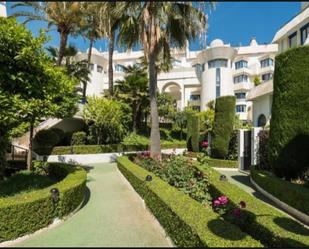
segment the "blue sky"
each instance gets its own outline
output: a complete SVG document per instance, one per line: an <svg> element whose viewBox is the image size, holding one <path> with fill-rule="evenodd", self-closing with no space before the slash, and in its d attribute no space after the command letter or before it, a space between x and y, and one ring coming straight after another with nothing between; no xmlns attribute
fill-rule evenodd
<svg viewBox="0 0 309 249"><path fill-rule="evenodd" d="M230 43L232 46L247 45L252 37L256 37L258 43L270 43L274 37L275 33L283 24L289 20L300 11L300 2L297 2L218 2L214 11L208 12L209 17L208 21L207 44L217 38L221 39L226 43ZM68 41L78 47L81 51L85 51L88 47L88 42L81 37L77 38L70 37ZM33 21L26 25L32 31L34 35L37 35L40 28L44 28L48 25L39 21ZM59 46L59 36L55 29L48 33L52 38L48 45ZM102 40L95 43L95 48L106 51L108 47L108 44L106 40ZM196 50L200 49L200 45L198 41L190 43L190 50ZM7 8L8 16L18 9L11 9L10 7L14 2L7 2ZM24 18L18 18L18 21L22 21Z"/></svg>

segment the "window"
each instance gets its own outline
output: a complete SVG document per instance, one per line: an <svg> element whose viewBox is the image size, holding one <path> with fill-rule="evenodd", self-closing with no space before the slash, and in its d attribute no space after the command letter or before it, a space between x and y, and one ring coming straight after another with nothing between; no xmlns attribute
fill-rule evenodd
<svg viewBox="0 0 309 249"><path fill-rule="evenodd" d="M191 101L195 101L200 100L200 95L196 94L192 95L190 95L190 99Z"/></svg>
<svg viewBox="0 0 309 249"><path fill-rule="evenodd" d="M309 35L309 23L308 23L300 29L301 35L301 45L303 45L306 39Z"/></svg>
<svg viewBox="0 0 309 249"><path fill-rule="evenodd" d="M262 77L262 81L267 81L272 79L273 78L272 75L273 77L272 73L266 73L268 74L263 74Z"/></svg>
<svg viewBox="0 0 309 249"><path fill-rule="evenodd" d="M241 92L239 93L235 93L236 100L237 99L245 99L246 97L246 93L245 92Z"/></svg>
<svg viewBox="0 0 309 249"><path fill-rule="evenodd" d="M236 105L236 111L237 113L246 112L246 105Z"/></svg>
<svg viewBox="0 0 309 249"><path fill-rule="evenodd" d="M119 71L123 72L124 70L124 66L119 64L118 63L115 67L115 71Z"/></svg>
<svg viewBox="0 0 309 249"><path fill-rule="evenodd" d="M208 68L214 68L227 67L227 59L214 59L216 60L212 60L208 61Z"/></svg>
<svg viewBox="0 0 309 249"><path fill-rule="evenodd" d="M89 66L89 70L92 71L94 70L94 64L90 63Z"/></svg>
<svg viewBox="0 0 309 249"><path fill-rule="evenodd" d="M273 66L273 59L269 58L265 59L264 59L260 61L261 67L262 68L270 66Z"/></svg>
<svg viewBox="0 0 309 249"><path fill-rule="evenodd" d="M196 68L196 72L197 74L201 74L204 70L204 64L198 64L194 65Z"/></svg>
<svg viewBox="0 0 309 249"><path fill-rule="evenodd" d="M235 69L246 68L248 67L248 62L244 60L239 60L241 61L235 62Z"/></svg>
<svg viewBox="0 0 309 249"><path fill-rule="evenodd" d="M247 82L248 80L248 75L240 75L235 77L234 78L234 84L242 82Z"/></svg>
<svg viewBox="0 0 309 249"><path fill-rule="evenodd" d="M97 71L98 73L102 73L103 69L103 67L99 65L97 65Z"/></svg>
<svg viewBox="0 0 309 249"><path fill-rule="evenodd" d="M295 47L297 44L297 31L295 32L288 37L289 43L289 47L292 48L290 47Z"/></svg>
<svg viewBox="0 0 309 249"><path fill-rule="evenodd" d="M221 75L220 68L216 68L216 97L220 97L220 91Z"/></svg>

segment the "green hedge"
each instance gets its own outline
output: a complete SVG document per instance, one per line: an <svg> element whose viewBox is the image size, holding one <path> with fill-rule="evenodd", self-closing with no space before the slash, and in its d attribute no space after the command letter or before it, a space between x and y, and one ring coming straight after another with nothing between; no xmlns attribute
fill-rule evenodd
<svg viewBox="0 0 309 249"><path fill-rule="evenodd" d="M188 113L187 126L187 147L189 151L198 152L199 150L200 125L199 115L195 113L190 113L189 115Z"/></svg>
<svg viewBox="0 0 309 249"><path fill-rule="evenodd" d="M92 154L105 153L118 152L141 151L148 150L150 146L146 145L131 145L113 144L108 145L91 145L69 146L63 146L44 148L39 148L35 151L40 155L55 155L76 154ZM185 148L187 142L183 141L174 142L176 141L165 141L161 143L161 148L164 149L181 148Z"/></svg>
<svg viewBox="0 0 309 249"><path fill-rule="evenodd" d="M277 176L292 179L301 176L309 167L309 155L308 151L309 147L309 72L309 46L302 46L297 48L291 49L276 56L274 79L274 85L272 109L272 117L270 122L269 153L269 158L273 169Z"/></svg>
<svg viewBox="0 0 309 249"><path fill-rule="evenodd" d="M11 197L0 198L0 242L14 239L21 236L32 233L52 223L55 217L62 217L67 215L76 209L83 199L84 197L86 182L86 171L79 167L58 163L52 163L49 168L50 174L57 178L62 180L46 188ZM52 201L50 190L55 187L59 189L60 193L60 200L54 205Z"/></svg>
<svg viewBox="0 0 309 249"><path fill-rule="evenodd" d="M238 168L238 161L230 160L225 160L210 158L203 158L203 162L206 162L209 166L213 167L224 168Z"/></svg>
<svg viewBox="0 0 309 249"><path fill-rule="evenodd" d="M248 222L242 227L243 231L249 234L255 239L261 241L266 247L303 247L309 245L309 230L304 227L280 211L279 211L248 193L237 186L227 181L220 181L219 178L221 174L210 167L206 166L200 166L201 170L211 171L210 184L211 182L211 193L213 197L217 197L221 195L226 195L232 203L236 206L243 200L246 204L246 212L250 217L250 222Z"/></svg>
<svg viewBox="0 0 309 249"><path fill-rule="evenodd" d="M269 172L263 170L251 169L251 175L253 179L258 185L271 194L280 200L309 216L309 189L305 187L285 181L273 175Z"/></svg>
<svg viewBox="0 0 309 249"><path fill-rule="evenodd" d="M261 247L260 243L241 231L235 226L220 219L216 213L194 200L184 193L171 186L166 182L157 177L152 173L133 163L126 157L119 157L117 161L119 169L145 201L146 204L171 238L175 245L185 247L257 247ZM147 175L152 175L152 181L148 182L144 181Z"/></svg>
<svg viewBox="0 0 309 249"><path fill-rule="evenodd" d="M211 146L210 144L211 152L211 157L219 159L225 159L228 154L229 144L232 131L233 133L233 128L235 116L235 96L223 96L216 99L215 108L215 112L214 127L212 133Z"/></svg>

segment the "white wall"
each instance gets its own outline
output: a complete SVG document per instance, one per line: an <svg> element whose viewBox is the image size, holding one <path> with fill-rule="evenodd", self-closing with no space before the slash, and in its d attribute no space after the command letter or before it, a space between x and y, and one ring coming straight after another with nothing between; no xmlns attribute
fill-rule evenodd
<svg viewBox="0 0 309 249"><path fill-rule="evenodd" d="M268 94L267 94L253 100L253 126L257 127L258 125L258 119L261 114L264 114L268 124L271 116L271 109L272 99L272 95Z"/></svg>

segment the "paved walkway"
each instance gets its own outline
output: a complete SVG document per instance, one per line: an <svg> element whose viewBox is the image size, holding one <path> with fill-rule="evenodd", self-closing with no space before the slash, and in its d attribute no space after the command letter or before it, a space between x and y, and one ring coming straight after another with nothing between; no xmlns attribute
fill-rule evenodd
<svg viewBox="0 0 309 249"><path fill-rule="evenodd" d="M87 185L88 189L87 200L83 207L75 214L61 224L24 241L13 245L15 247L23 246L30 247L91 247L159 247L164 247L171 246L170 242L165 236L164 232L148 211L143 206L137 195L126 182L114 163L108 164L99 164L93 165L88 174L88 180Z"/></svg>

